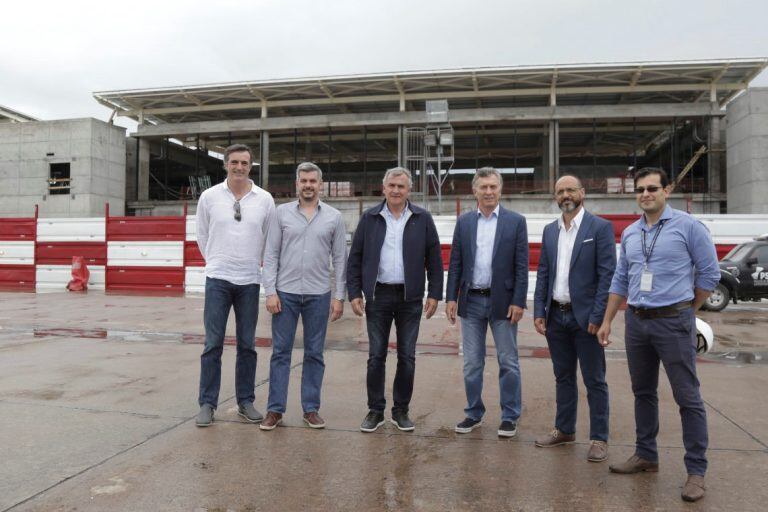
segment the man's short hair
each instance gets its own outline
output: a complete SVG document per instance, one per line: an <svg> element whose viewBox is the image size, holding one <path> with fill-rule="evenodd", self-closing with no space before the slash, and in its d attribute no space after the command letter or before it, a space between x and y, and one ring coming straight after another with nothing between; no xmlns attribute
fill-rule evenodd
<svg viewBox="0 0 768 512"><path fill-rule="evenodd" d="M409 189L412 188L412 177L411 172L407 169L403 167L395 167L387 170L383 178L382 183L385 184L390 178L400 176L407 176Z"/></svg>
<svg viewBox="0 0 768 512"><path fill-rule="evenodd" d="M228 160L231 153L238 152L248 152L249 154L251 163L253 163L253 153L252 149L248 146L244 144L233 144L226 148L224 154L224 164L228 163Z"/></svg>
<svg viewBox="0 0 768 512"><path fill-rule="evenodd" d="M315 164L311 162L302 162L297 166L296 171L296 179L299 180L299 174L302 172L308 173L312 172L316 172L318 176L318 180L322 182L322 172L320 168Z"/></svg>
<svg viewBox="0 0 768 512"><path fill-rule="evenodd" d="M663 169L659 168L649 167L640 169L635 175L634 178L635 187L640 179L650 175L654 175L655 174L659 176L662 187L666 188L669 184L669 179L666 173Z"/></svg>
<svg viewBox="0 0 768 512"><path fill-rule="evenodd" d="M574 175L570 174L563 174L556 180L555 184L562 179L567 177L572 178L576 180L580 189L584 189L582 182L580 178Z"/></svg>
<svg viewBox="0 0 768 512"><path fill-rule="evenodd" d="M487 177L494 176L498 179L500 189L503 184L503 180L500 172L496 169L492 167L482 167L477 170L472 180L472 187L474 190L479 179Z"/></svg>

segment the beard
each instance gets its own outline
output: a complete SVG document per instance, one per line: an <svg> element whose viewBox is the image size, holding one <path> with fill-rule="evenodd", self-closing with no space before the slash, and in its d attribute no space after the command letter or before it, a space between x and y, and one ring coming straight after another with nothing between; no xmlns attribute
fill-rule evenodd
<svg viewBox="0 0 768 512"><path fill-rule="evenodd" d="M568 201L563 201L557 204L563 213L570 213L574 211L580 207L582 203L580 200L572 200Z"/></svg>

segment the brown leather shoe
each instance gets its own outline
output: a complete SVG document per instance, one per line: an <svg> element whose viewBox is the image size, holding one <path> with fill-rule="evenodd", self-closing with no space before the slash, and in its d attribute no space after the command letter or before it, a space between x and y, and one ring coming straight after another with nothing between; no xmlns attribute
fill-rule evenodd
<svg viewBox="0 0 768 512"><path fill-rule="evenodd" d="M590 448L587 456L587 460L591 462L602 462L606 460L608 455L608 445L606 442L598 440L592 440Z"/></svg>
<svg viewBox="0 0 768 512"><path fill-rule="evenodd" d="M268 411L266 416L259 426L260 429L267 431L275 429L282 421L282 415L283 414L271 411Z"/></svg>
<svg viewBox="0 0 768 512"><path fill-rule="evenodd" d="M646 460L636 455L632 455L628 460L623 463L610 465L609 470L614 473L623 474L632 474L642 472L658 472L658 463Z"/></svg>
<svg viewBox="0 0 768 512"><path fill-rule="evenodd" d="M304 413L303 418L304 422L311 428L317 429L321 429L326 426L325 422L321 416L316 412L312 412Z"/></svg>
<svg viewBox="0 0 768 512"><path fill-rule="evenodd" d="M689 502L694 502L704 497L705 493L704 477L699 475L689 475L681 493L682 500Z"/></svg>
<svg viewBox="0 0 768 512"><path fill-rule="evenodd" d="M575 442L575 434L564 434L556 428L549 433L536 439L535 444L538 447L552 447Z"/></svg>

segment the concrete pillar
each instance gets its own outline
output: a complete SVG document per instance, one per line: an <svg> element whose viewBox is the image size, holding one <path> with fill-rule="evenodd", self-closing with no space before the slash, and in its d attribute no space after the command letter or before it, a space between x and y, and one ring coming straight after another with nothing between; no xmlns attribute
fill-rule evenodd
<svg viewBox="0 0 768 512"><path fill-rule="evenodd" d="M143 139L139 139L138 144L138 188L137 201L145 201L149 200L150 163L150 144L149 140Z"/></svg>
<svg viewBox="0 0 768 512"><path fill-rule="evenodd" d="M269 132L263 131L262 130L260 138L260 181L259 186L268 191L269 173Z"/></svg>
<svg viewBox="0 0 768 512"><path fill-rule="evenodd" d="M547 147L547 159L546 159L548 175L548 191L554 190L554 186L556 181L559 176L559 126L558 121L550 121L548 126Z"/></svg>
<svg viewBox="0 0 768 512"><path fill-rule="evenodd" d="M719 193L724 190L723 161L724 152L725 148L721 139L721 118L713 116L709 121L708 168L709 188L711 193Z"/></svg>
<svg viewBox="0 0 768 512"><path fill-rule="evenodd" d="M402 167L406 167L405 151L404 130L404 125L399 125L397 133L397 166Z"/></svg>

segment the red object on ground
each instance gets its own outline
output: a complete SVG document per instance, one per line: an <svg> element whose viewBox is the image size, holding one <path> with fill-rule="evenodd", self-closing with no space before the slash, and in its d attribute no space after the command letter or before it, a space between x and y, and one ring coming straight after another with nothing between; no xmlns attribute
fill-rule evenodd
<svg viewBox="0 0 768 512"><path fill-rule="evenodd" d="M90 273L84 261L84 257L80 256L72 256L72 278L66 287L70 291L86 291Z"/></svg>

